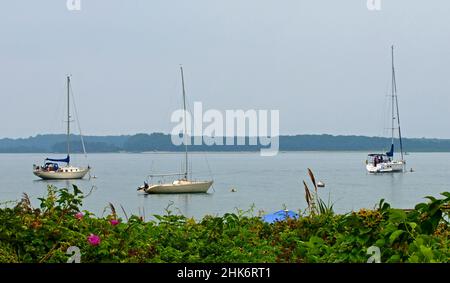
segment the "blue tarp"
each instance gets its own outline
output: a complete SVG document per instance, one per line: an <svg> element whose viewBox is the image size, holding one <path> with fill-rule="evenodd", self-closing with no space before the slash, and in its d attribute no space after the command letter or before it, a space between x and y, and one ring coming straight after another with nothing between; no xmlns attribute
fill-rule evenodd
<svg viewBox="0 0 450 283"><path fill-rule="evenodd" d="M55 159L47 158L44 160L55 162L64 162L68 164L69 162L70 164L70 157L68 154L67 157L63 159Z"/></svg>
<svg viewBox="0 0 450 283"><path fill-rule="evenodd" d="M281 210L272 214L268 214L264 216L263 217L263 221L269 223L274 223L274 222L286 220L288 218L299 218L299 215L296 213L292 211L285 210Z"/></svg>

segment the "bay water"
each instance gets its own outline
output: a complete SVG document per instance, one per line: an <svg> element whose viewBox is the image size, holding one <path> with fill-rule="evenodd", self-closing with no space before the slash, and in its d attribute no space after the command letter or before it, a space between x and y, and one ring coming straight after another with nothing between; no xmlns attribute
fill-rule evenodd
<svg viewBox="0 0 450 283"><path fill-rule="evenodd" d="M132 214L143 215L147 220L152 218L154 214L164 214L167 210L199 219L206 215L221 215L239 210L251 210L251 214L269 213L283 209L303 211L307 208L303 180L313 189L306 168L312 168L317 180L324 182L326 186L319 189L319 195L327 202L333 203L335 212L344 213L363 208L372 208L383 198L395 208L412 208L415 204L425 201L424 197L430 195L438 197L441 192L450 191L450 153L412 153L406 156L408 170L404 173L384 174L367 174L365 168L366 152L281 152L273 157L260 156L259 152L231 153L190 153L190 162L193 178L200 180L214 179L214 186L205 194L147 195L136 191L150 173L177 173L182 171L183 153L124 153L90 154L87 159L78 154L72 155L73 165L89 165L93 168L91 175L97 177L80 180L43 181L32 174L32 164L41 164L46 154L0 154L0 203L20 199L23 193L27 193L36 207L39 203L37 198L45 195L49 184L61 188L76 184L85 193L92 192L84 201L83 207L99 216L106 215L108 203L112 203L123 218L122 206L128 216Z"/></svg>

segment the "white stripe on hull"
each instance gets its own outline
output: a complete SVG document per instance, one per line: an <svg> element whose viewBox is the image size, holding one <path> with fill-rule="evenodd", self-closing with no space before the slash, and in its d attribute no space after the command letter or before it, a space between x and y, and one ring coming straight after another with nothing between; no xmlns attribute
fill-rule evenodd
<svg viewBox="0 0 450 283"><path fill-rule="evenodd" d="M144 191L149 194L165 194L188 193L206 193L214 181L209 181L207 182L191 182L187 184L163 184L159 185L159 184L150 186L146 189Z"/></svg>
<svg viewBox="0 0 450 283"><path fill-rule="evenodd" d="M65 172L45 171L37 170L33 171L34 175L35 175L43 179L49 180L56 179L82 179L89 171L89 169L80 169L80 171L74 172Z"/></svg>

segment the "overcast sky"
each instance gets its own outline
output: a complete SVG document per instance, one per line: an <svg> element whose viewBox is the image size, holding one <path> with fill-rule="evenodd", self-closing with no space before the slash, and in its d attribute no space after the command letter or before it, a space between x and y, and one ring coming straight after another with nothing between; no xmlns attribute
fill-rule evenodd
<svg viewBox="0 0 450 283"><path fill-rule="evenodd" d="M443 0L426 1L414 0L381 0L381 11L368 11L365 0L151 0L81 0L81 11L67 11L66 0L42 1L3 1L0 5L0 137L25 137L42 133L60 133L64 131L63 118L64 113L65 75L71 72L74 92L83 133L99 135L162 131L170 132L174 125L170 120L170 113L181 106L179 63L184 64L188 102L201 101L206 109L278 109L280 113L280 130L282 134L306 134L310 133L351 134L377 136L384 134L388 112L386 96L390 82L390 44L396 45L396 69L403 134L408 137L429 137L450 138L450 19L450 2Z"/></svg>

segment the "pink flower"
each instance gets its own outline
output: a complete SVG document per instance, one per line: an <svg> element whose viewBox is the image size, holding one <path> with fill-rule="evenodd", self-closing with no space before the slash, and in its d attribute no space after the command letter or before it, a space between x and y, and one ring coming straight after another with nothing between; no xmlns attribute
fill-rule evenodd
<svg viewBox="0 0 450 283"><path fill-rule="evenodd" d="M79 220L83 218L84 214L81 212L79 212L75 214L75 218L77 218Z"/></svg>
<svg viewBox="0 0 450 283"><path fill-rule="evenodd" d="M90 245L95 246L99 245L101 241L100 237L96 235L92 234L90 234L87 239Z"/></svg>
<svg viewBox="0 0 450 283"><path fill-rule="evenodd" d="M119 220L115 219L111 219L110 222L112 226L114 226L120 223Z"/></svg>

